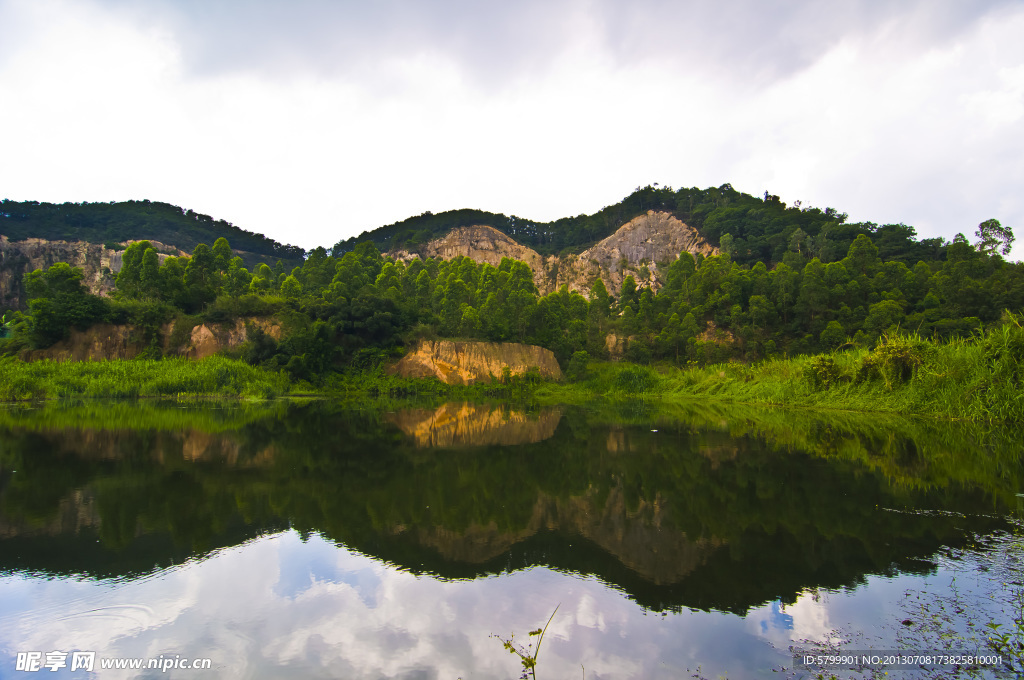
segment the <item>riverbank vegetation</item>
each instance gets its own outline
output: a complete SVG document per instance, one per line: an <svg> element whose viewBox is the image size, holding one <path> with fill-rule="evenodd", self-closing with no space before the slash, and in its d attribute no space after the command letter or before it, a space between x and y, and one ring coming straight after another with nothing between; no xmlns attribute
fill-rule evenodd
<svg viewBox="0 0 1024 680"><path fill-rule="evenodd" d="M571 396L573 391L730 399L760 403L896 410L980 420L1020 420L1019 320L1012 313L1024 309L1024 264L1004 261L1014 234L994 219L978 225L973 245L967 238L917 240L913 228L902 225L847 224L843 213L784 204L775 196L751 197L725 186L706 190L644 187L612 210L543 227L515 219L506 226L528 242L586 244L637 210L667 209L696 226L721 253L706 258L683 251L674 261L655 263L664 283L659 289L627 275L616 292L595 279L586 295L566 287L541 296L529 265L506 258L497 267L465 258L400 261L380 254L373 237L388 233L387 247L419 238L404 227L310 251L298 267L260 265L249 270L224 237L196 245L191 257L165 257L146 240L127 245L111 297L92 296L82 283L83 272L61 263L25 276L28 310L7 313L0 354L14 355L51 346L96 323L131 324L142 346L143 368L22 367L14 361L4 362L3 398L154 395L178 393L273 395L295 389L342 393L448 393L453 390L390 378L379 368L421 337L532 343L552 350L575 387L542 387L540 394ZM196 325L257 320L272 321L282 332L275 336L250 323L246 342L231 354L240 363L185 364L176 358ZM490 389L534 391L532 377ZM591 364L623 358L629 365L594 370ZM432 229L457 225L425 215ZM33 213L24 211L21 228L30 229ZM150 362L166 357L173 360L161 368Z"/></svg>
<svg viewBox="0 0 1024 680"><path fill-rule="evenodd" d="M0 358L0 401L16 401L46 399L63 399L85 397L100 398L173 397L181 395L207 395L212 396L268 398L288 393L294 387L285 375L222 357L212 357L202 361L183 359L148 360L142 359L95 362L49 361L23 362L13 358Z"/></svg>
<svg viewBox="0 0 1024 680"><path fill-rule="evenodd" d="M576 382L563 385L544 385L537 394L544 399L578 402L596 395L612 396L626 394L649 395L664 399L695 398L781 406L794 406L859 411L882 411L989 422L1024 422L1024 395L1021 391L1021 377L1024 372L1024 330L1020 316L1007 315L1003 325L973 337L937 342L912 334L885 335L871 350L852 346L843 351L747 364L737 362L680 368L666 364L654 368L632 365L583 364L577 355Z"/></svg>

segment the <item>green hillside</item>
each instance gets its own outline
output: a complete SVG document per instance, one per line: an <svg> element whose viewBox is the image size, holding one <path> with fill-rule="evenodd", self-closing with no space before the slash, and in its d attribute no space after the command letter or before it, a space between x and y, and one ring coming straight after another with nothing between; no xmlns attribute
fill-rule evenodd
<svg viewBox="0 0 1024 680"><path fill-rule="evenodd" d="M220 237L227 238L234 249L252 254L243 258L250 267L264 260L273 263L278 258L290 266L301 263L304 253L303 248L282 244L261 234L246 231L227 222L165 203L144 200L109 203L71 203L55 204L32 201L19 202L4 200L0 203L0 233L15 241L33 238L101 243L117 243L129 240L149 239L175 246L189 253L200 243L211 245Z"/></svg>
<svg viewBox="0 0 1024 680"><path fill-rule="evenodd" d="M453 210L435 214L429 212L341 241L334 246L333 252L336 257L353 249L358 242L369 240L382 252L398 248L413 249L458 227L484 224L495 228L544 255L555 254L565 251L579 252L612 234L625 223L649 210L667 211L699 230L713 245L722 246L722 236L728 235L726 246L736 263L752 265L760 260L769 266L784 261L787 251L818 258L825 263L842 259L858 235L868 235L877 246L882 260L897 260L911 267L919 261L942 261L946 243L940 238L917 240L915 229L902 224L846 223L846 215L833 209L803 208L799 202L789 206L767 191L762 198L736 191L729 183L716 188L673 188L654 185L639 188L622 200L591 215L567 217L548 223L472 209Z"/></svg>

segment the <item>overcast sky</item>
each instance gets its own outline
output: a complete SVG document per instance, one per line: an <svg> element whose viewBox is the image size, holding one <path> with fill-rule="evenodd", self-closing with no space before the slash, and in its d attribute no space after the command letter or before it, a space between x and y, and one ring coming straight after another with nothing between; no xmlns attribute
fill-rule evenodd
<svg viewBox="0 0 1024 680"><path fill-rule="evenodd" d="M921 236L972 234L980 221L995 217L1020 234L1013 260L1024 253L1024 2L991 0L857 1L507 0L499 3L458 0L0 0L0 198L57 202L148 199L176 204L309 249L424 212L471 207L541 220L594 212L646 184L707 187L730 183L738 190L847 212L851 220L913 224Z"/></svg>

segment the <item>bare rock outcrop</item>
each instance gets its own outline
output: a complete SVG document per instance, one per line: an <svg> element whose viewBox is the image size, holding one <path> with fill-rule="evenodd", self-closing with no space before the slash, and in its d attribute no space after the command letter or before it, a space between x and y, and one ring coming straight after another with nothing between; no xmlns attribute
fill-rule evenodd
<svg viewBox="0 0 1024 680"><path fill-rule="evenodd" d="M82 269L84 274L83 283L92 294L105 295L113 290L116 276L122 266L122 251L107 248L103 245L81 241L52 241L34 238L11 242L6 236L0 235L0 308L23 308L25 301L22 279L25 274L38 269L46 269L59 262L64 262L73 267ZM155 241L149 241L157 251L161 262L171 255L184 256L188 254L174 247ZM134 241L127 241L119 245L128 245Z"/></svg>
<svg viewBox="0 0 1024 680"><path fill-rule="evenodd" d="M577 256L569 256L560 261L556 281L556 288L563 285L589 296L590 288L599 276L611 295L617 296L626 275L633 275L639 287L657 290L666 282L667 268L683 251L706 256L718 254L718 249L706 242L698 231L666 212L649 211L644 215L638 216L620 228L613 234Z"/></svg>
<svg viewBox="0 0 1024 680"><path fill-rule="evenodd" d="M68 339L61 341L46 349L22 351L21 358L28 361L47 359L59 361L97 361L111 359L130 359L136 357L148 348L149 344L139 328L127 325L97 324L84 331L73 329ZM237 347L248 340L247 324L253 324L278 341L282 333L280 325L272 319L252 318L217 324L203 324L193 327L185 333L183 342L173 344L175 337L183 334L175 332L174 323L165 324L161 329L161 351L168 356L181 356L199 359L211 356L222 350Z"/></svg>
<svg viewBox="0 0 1024 680"><path fill-rule="evenodd" d="M666 269L683 251L708 256L718 253L718 249L706 242L698 231L666 212L649 211L620 227L615 233L578 255L544 257L494 228L483 225L456 228L442 238L431 241L414 252L405 250L393 251L388 255L406 261L417 257L447 259L464 256L479 262L498 266L504 257L522 261L531 267L535 284L541 294L548 294L563 286L589 297L591 288L599 277L613 296L617 296L626 275L632 275L639 286L656 290L665 284Z"/></svg>
<svg viewBox="0 0 1024 680"><path fill-rule="evenodd" d="M520 375L535 367L544 378L561 379L562 373L554 355L550 350L536 346L514 343L500 343L442 340L422 340L392 368L392 372L404 377L433 377L449 384L463 384L488 383L501 378L506 367L512 376Z"/></svg>
<svg viewBox="0 0 1024 680"><path fill-rule="evenodd" d="M503 257L521 261L529 265L534 274L534 281L541 292L549 292L553 284L545 280L545 260L541 255L529 247L523 246L507 235L492 227L484 225L457 227L441 238L430 241L415 252L401 250L388 253L394 258L407 261L420 257L450 260L459 257L467 257L479 263L486 263L498 267Z"/></svg>
<svg viewBox="0 0 1024 680"><path fill-rule="evenodd" d="M210 324L202 324L192 328L187 342L181 347L166 347L165 352L198 359L209 357L225 349L237 347L248 340L248 326L255 326L276 340L280 340L282 335L281 326L273 319L253 318L249 319L237 319L232 323ZM164 337L169 339L173 329L167 327Z"/></svg>

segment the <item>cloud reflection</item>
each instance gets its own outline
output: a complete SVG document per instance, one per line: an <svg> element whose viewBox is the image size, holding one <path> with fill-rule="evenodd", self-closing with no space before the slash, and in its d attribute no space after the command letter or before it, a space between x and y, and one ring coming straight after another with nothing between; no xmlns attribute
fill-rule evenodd
<svg viewBox="0 0 1024 680"><path fill-rule="evenodd" d="M0 619L0 648L11 660L18 650L97 650L102 657L212 657L215 663L209 678L332 677L442 677L506 678L518 673L517 662L491 634L521 638L548 618L556 605L561 605L547 636L540 661L549 677L575 677L583 664L589 677L680 677L686 669L723 663L732 669L730 677L743 676L743 668L780 662L779 654L763 643L748 644L739 654L731 642L727 651L720 640L743 636L741 619L731 615L686 612L665 617L646 611L596 579L575 577L539 568L473 581L446 581L406 573L339 547L315 535L305 542L293 531L257 540L137 581L118 582L9 576L0 581L5 603ZM102 677L132 677L130 672L108 671Z"/></svg>

